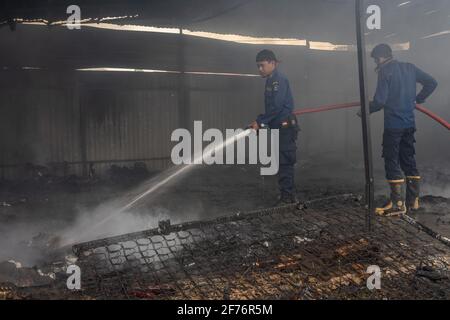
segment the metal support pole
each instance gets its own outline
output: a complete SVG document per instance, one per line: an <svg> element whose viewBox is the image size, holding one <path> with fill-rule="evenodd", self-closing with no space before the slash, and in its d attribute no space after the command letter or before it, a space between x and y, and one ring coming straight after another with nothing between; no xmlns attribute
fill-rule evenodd
<svg viewBox="0 0 450 320"><path fill-rule="evenodd" d="M359 81L360 93L361 113L363 140L366 185L365 192L367 209L366 218L366 226L368 231L372 231L372 218L374 214L374 183L373 174L372 151L370 130L369 109L369 103L366 83L366 63L364 33L365 19L364 0L355 0L356 28L358 62Z"/></svg>
<svg viewBox="0 0 450 320"><path fill-rule="evenodd" d="M79 119L79 152L80 154L79 161L82 165L82 176L87 178L88 174L87 149L87 139L86 116L83 104L86 102L83 99L83 91L81 87L80 89L80 84L79 73L76 72L73 74L75 83L74 88L74 101L75 105L78 109Z"/></svg>
<svg viewBox="0 0 450 320"><path fill-rule="evenodd" d="M190 95L188 85L189 87L188 79L186 75L186 55L185 51L186 41L185 37L183 34L183 27L179 27L178 50L178 58L177 56L178 64L179 75L178 82L178 107L179 125L181 128L185 128L189 130L190 126Z"/></svg>

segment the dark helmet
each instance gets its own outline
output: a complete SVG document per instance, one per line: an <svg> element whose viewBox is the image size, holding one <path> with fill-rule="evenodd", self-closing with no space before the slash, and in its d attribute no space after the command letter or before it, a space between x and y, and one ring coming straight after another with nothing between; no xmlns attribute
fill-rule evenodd
<svg viewBox="0 0 450 320"><path fill-rule="evenodd" d="M380 44L376 46L375 46L371 53L371 57L374 58L392 58L393 55L392 50L390 46L386 44Z"/></svg>
<svg viewBox="0 0 450 320"><path fill-rule="evenodd" d="M267 61L273 61L278 62L278 61L273 51L265 49L259 52L256 57L256 62Z"/></svg>

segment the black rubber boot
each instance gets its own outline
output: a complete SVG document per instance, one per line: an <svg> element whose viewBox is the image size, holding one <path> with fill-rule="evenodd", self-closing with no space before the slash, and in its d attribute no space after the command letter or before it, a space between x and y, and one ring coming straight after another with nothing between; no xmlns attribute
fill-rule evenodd
<svg viewBox="0 0 450 320"><path fill-rule="evenodd" d="M420 207L419 203L420 189L420 176L407 176L406 181L407 186L406 193L406 206L409 212L410 211L415 211L419 209Z"/></svg>

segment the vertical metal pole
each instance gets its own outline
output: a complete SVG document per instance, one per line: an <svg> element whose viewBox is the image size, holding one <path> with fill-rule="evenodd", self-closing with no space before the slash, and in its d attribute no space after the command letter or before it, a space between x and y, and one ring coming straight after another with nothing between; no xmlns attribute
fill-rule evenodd
<svg viewBox="0 0 450 320"><path fill-rule="evenodd" d="M372 219L374 212L374 182L373 175L372 152L369 115L369 103L366 83L366 63L364 34L365 24L365 0L355 0L356 27L357 47L358 61L359 83L360 91L361 113L364 153L366 187L365 192L367 209L366 218L366 226L368 231L372 231Z"/></svg>
<svg viewBox="0 0 450 320"><path fill-rule="evenodd" d="M87 151L86 122L86 116L84 111L83 106L84 101L82 96L83 92L82 88L80 88L80 84L79 73L75 71L74 75L74 79L75 83L74 88L74 98L75 104L78 108L79 118L79 145L80 159L82 166L82 176L87 178L88 174Z"/></svg>
<svg viewBox="0 0 450 320"><path fill-rule="evenodd" d="M178 69L180 73L178 80L178 107L179 125L181 128L185 128L189 130L190 126L190 96L188 86L188 79L186 75L186 59L185 52L186 40L183 34L183 27L179 27L178 50Z"/></svg>

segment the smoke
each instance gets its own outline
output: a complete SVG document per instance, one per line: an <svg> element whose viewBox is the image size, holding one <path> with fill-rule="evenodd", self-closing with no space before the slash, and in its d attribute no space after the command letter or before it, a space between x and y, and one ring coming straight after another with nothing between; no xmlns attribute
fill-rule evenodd
<svg viewBox="0 0 450 320"><path fill-rule="evenodd" d="M169 220L173 223L179 223L183 221L182 217L178 216L166 208L156 206L143 211L124 212L119 210L116 206L109 204L104 204L92 211L83 211L79 213L75 222L69 227L61 231L60 236L62 237L61 246L65 246L87 241L140 231L156 228L158 227L158 222L164 220ZM197 208L186 208L185 216L194 219Z"/></svg>
<svg viewBox="0 0 450 320"><path fill-rule="evenodd" d="M172 169L165 171L131 191L126 193L121 197L99 205L95 209L79 208L75 220L71 225L60 232L62 239L61 246L123 234L150 229L158 227L158 222L164 220L170 220L172 224L182 222L188 220L194 220L198 219L199 215L203 210L201 201L190 201L181 208L173 210L165 204L158 202L160 196L166 193L173 194L170 187L179 180L182 175L178 176L171 181L167 181L167 185L162 185L160 181L165 181L178 171ZM154 191L146 195L145 193L149 190ZM131 202L135 206L128 206ZM146 197L140 197L143 193ZM135 201L138 197L140 201Z"/></svg>
<svg viewBox="0 0 450 320"><path fill-rule="evenodd" d="M39 248L35 248L32 235L37 235L46 230L45 225L25 223L19 223L17 224L11 224L0 226L0 262L12 259L18 261L25 266L32 266L43 260L45 247Z"/></svg>
<svg viewBox="0 0 450 320"><path fill-rule="evenodd" d="M38 223L31 223L31 221L5 225L0 227L0 262L12 259L20 262L24 266L42 265L54 259L63 259L71 250L71 245L83 242L150 229L157 228L159 221L168 220L173 224L200 219L200 214L203 210L202 203L193 201L188 204L184 204L183 209L174 211L163 205L149 205L130 211L120 211L117 200L100 205L93 209L87 208L78 208L75 214L75 218L69 223L52 225L50 218Z"/></svg>
<svg viewBox="0 0 450 320"><path fill-rule="evenodd" d="M422 180L422 185L421 190L422 195L430 195L443 197L450 198L450 169L448 161L441 161L433 161L419 167L419 171L421 172Z"/></svg>

